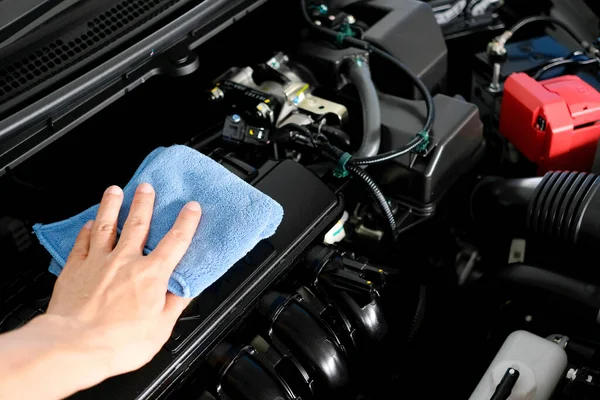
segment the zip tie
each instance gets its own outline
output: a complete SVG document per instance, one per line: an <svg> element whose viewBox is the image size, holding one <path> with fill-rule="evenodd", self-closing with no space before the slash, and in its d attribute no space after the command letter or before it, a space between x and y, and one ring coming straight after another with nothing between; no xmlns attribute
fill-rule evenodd
<svg viewBox="0 0 600 400"><path fill-rule="evenodd" d="M340 30L336 36L336 40L339 45L342 45L346 37L353 37L355 34L349 24L345 23L341 25Z"/></svg>
<svg viewBox="0 0 600 400"><path fill-rule="evenodd" d="M429 132L425 131L421 131L416 135L422 138L421 143L415 148L416 152L421 153L427 152L426 151L430 142L430 137Z"/></svg>
<svg viewBox="0 0 600 400"><path fill-rule="evenodd" d="M346 165L348 161L352 158L352 155L346 152L342 154L334 171L333 172L334 177L339 178L344 178L349 176L349 172L346 168Z"/></svg>

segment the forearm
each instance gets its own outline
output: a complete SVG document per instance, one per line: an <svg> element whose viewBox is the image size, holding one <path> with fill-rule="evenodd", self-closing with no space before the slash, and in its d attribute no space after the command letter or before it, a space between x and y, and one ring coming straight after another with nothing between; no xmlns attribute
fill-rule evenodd
<svg viewBox="0 0 600 400"><path fill-rule="evenodd" d="M86 344L78 335L77 329L60 317L42 316L35 319L25 326L15 331L0 335L0 399L60 399L98 383L107 377L106 364L101 349Z"/></svg>

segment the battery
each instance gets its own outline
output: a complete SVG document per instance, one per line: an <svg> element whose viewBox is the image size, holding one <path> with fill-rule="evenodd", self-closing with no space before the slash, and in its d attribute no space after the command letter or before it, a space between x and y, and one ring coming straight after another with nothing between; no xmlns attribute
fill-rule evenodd
<svg viewBox="0 0 600 400"><path fill-rule="evenodd" d="M500 113L500 133L506 138L526 157L538 166L538 174L542 175L547 172L557 170L591 172L600 134L600 92L576 75L566 75L542 81L537 81L524 73L515 73L506 78Z"/></svg>

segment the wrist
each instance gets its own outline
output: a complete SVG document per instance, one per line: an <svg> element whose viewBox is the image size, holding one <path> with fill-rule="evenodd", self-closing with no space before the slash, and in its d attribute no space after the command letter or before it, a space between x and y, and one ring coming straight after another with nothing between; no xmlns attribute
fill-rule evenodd
<svg viewBox="0 0 600 400"><path fill-rule="evenodd" d="M8 373L5 377L10 388L11 382L21 393L26 392L30 394L29 398L61 398L99 383L109 376L109 362L106 355L81 323L65 317L53 315L41 315L23 327L0 337L0 358L12 360L7 367ZM38 394L36 390L44 390Z"/></svg>
<svg viewBox="0 0 600 400"><path fill-rule="evenodd" d="M89 327L85 324L73 318L50 314L46 314L38 317L31 321L29 325L30 329L41 332L50 349L48 350L53 354L63 354L74 360L80 360L87 365L92 366L99 378L97 379L105 379L110 376L109 366L111 362L110 352L99 335L94 334L94 330Z"/></svg>

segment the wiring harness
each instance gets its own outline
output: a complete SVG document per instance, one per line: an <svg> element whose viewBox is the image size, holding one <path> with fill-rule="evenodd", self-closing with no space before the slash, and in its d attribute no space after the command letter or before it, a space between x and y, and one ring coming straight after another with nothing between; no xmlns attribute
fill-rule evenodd
<svg viewBox="0 0 600 400"><path fill-rule="evenodd" d="M487 53L493 57L505 57L507 52L505 45L508 41L517 31L530 24L539 23L550 24L559 27L575 40L584 50L587 53L594 57L598 56L600 52L594 45L583 38L564 22L553 17L547 16L536 16L532 17L526 18L518 22L511 28L495 38L488 44Z"/></svg>
<svg viewBox="0 0 600 400"><path fill-rule="evenodd" d="M426 119L423 127L410 142L400 148L380 154L364 157L356 157L330 144L326 137L320 133L322 127L316 126L311 127L317 130L316 134L306 127L293 124L286 126L310 138L314 146L319 148L323 156L337 164L333 175L339 178L343 178L353 175L363 182L378 204L387 222L392 238L397 239L397 224L389 203L376 183L364 169L367 166L389 161L412 152L419 153L426 152L430 143L430 136L435 119L435 107L431 93L422 81L402 62L376 45L357 37L356 32L347 24L343 24L338 31L325 27L314 22L309 13L310 8L318 11L327 10L321 5L313 5L309 7L306 0L300 0L303 17L311 29L317 33L326 37L341 46L345 45L365 50L372 54L385 60L395 66L412 80L425 102L427 113Z"/></svg>

